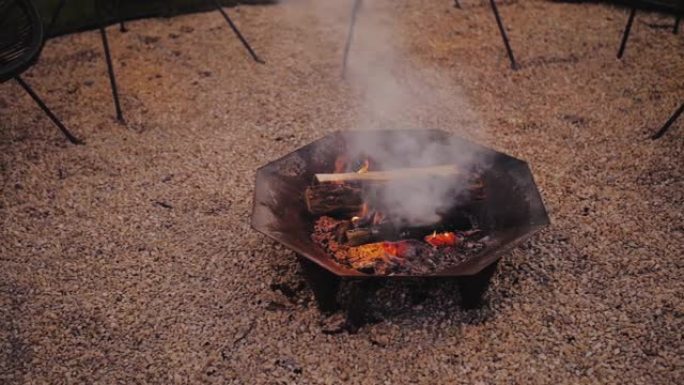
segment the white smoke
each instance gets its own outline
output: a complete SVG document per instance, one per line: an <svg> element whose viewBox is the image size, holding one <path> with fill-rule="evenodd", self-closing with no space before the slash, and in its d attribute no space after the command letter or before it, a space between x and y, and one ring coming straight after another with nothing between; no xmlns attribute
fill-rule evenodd
<svg viewBox="0 0 684 385"><path fill-rule="evenodd" d="M415 58L419 55L410 54L405 38L406 28L401 28L405 20L406 3L393 0L362 0L356 21L344 79L351 88L360 110L351 112L359 117L353 129L362 130L389 129L417 129L438 128L456 133L481 132L479 120L468 104L455 79L448 72L434 64ZM457 164L466 169L481 161L480 155L448 138L437 144L408 135L401 135L389 141L381 137L365 138L347 144L351 158L367 154L383 169L428 165ZM387 183L381 190L370 192L375 195L381 194L382 205L390 209L392 217L400 221L418 225L434 223L440 219L439 214L454 202L454 195L467 186L462 179L450 178L421 179L417 180ZM341 71L344 45L347 35L354 0L338 1L289 0L297 2L300 9L315 13L321 24L335 28L339 33L338 40L329 43L339 45ZM430 36L423 36L421 43L429 46ZM450 7L449 2L445 1L443 6ZM342 76L339 72L329 76Z"/></svg>
<svg viewBox="0 0 684 385"><path fill-rule="evenodd" d="M455 129L452 125L458 124L457 131L466 129L479 130L480 126L471 122L477 122L458 86L454 84L454 79L433 66L413 60L406 50L400 30L402 6L392 1L367 0L362 2L357 18L347 65L346 78L361 96L361 113L357 128L362 130L373 129L424 129L428 128ZM466 171L481 160L480 155L463 146L460 142L449 137L437 143L426 140L421 136L397 135L390 140L380 137L372 141L367 137L348 144L350 154L368 154L383 169L429 165L458 164ZM442 177L389 182L371 193L382 201L382 205L390 210L393 220L418 225L427 225L440 221L440 215L455 203L455 198L467 185L465 178L448 178ZM470 127L463 127L464 122L470 122ZM429 36L423 36L428 44Z"/></svg>

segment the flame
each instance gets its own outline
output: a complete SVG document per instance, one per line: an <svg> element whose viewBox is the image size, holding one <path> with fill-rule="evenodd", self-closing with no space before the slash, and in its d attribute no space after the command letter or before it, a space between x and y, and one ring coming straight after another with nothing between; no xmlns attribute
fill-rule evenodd
<svg viewBox="0 0 684 385"><path fill-rule="evenodd" d="M363 219L368 215L369 209L368 203L364 202L361 207L360 211L356 214L358 215L352 217L351 220L352 224L356 225L357 223Z"/></svg>
<svg viewBox="0 0 684 385"><path fill-rule="evenodd" d="M425 242L426 242L435 247L439 247L454 246L459 242L457 235L453 232L446 232L438 234L435 230L432 235L429 235L424 238Z"/></svg>
<svg viewBox="0 0 684 385"><path fill-rule="evenodd" d="M361 174L365 173L369 171L370 163L368 159L365 159L362 166L357 171L357 173Z"/></svg>

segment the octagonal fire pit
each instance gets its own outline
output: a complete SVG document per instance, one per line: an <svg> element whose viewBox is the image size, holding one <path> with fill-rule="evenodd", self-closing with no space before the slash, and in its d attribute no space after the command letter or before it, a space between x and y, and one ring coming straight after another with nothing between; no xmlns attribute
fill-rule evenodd
<svg viewBox="0 0 684 385"><path fill-rule="evenodd" d="M257 171L252 220L252 227L293 250L302 257L304 269L322 309L330 304L340 278L399 277L459 277L465 283L462 292L473 286L478 297L494 270L495 263L504 253L549 222L543 203L526 162L437 130L374 130L337 132L320 139L262 167Z"/></svg>

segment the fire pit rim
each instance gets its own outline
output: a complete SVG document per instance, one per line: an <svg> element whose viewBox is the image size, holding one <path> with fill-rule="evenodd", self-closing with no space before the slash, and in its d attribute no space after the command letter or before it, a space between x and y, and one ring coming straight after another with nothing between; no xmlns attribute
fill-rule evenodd
<svg viewBox="0 0 684 385"><path fill-rule="evenodd" d="M533 186L539 208L542 214L542 220L529 226L524 233L486 255L492 261L478 270L484 269L488 265L500 259L502 254L509 252L534 235L551 223L546 207L533 175L530 164L526 161L462 137L441 129L427 128L429 129L384 129L372 130L372 132L403 132L420 131L425 133L430 132L451 137L455 136L460 140L471 146L491 152L519 163L526 168ZM257 210L257 184L253 191L252 214L250 218L250 227L271 239L285 246L297 254L306 258L317 265L338 277L367 279L368 278L415 278L464 276L477 274L477 271L469 274L459 274L451 273L449 268L434 273L423 275L401 273L385 275L369 274L335 263L335 270L313 255L320 253L304 249L277 236L278 233L261 228L255 223L255 214ZM255 172L255 178L258 182L259 175L266 168L284 160L306 147L312 146L321 141L337 136L344 137L348 134L357 134L369 131L363 130L335 130L329 133L271 161L257 168ZM324 253L326 258L330 258L329 253Z"/></svg>

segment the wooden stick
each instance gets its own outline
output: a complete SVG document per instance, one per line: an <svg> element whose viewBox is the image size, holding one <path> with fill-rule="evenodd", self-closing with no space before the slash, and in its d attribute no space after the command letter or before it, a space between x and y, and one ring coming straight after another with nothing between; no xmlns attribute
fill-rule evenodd
<svg viewBox="0 0 684 385"><path fill-rule="evenodd" d="M459 175L463 172L455 165L440 165L438 166L420 167L399 169L383 171L372 171L361 173L352 172L346 173L320 174L315 175L316 179L321 183L328 182L363 181L386 181L424 177L431 176L455 176Z"/></svg>

